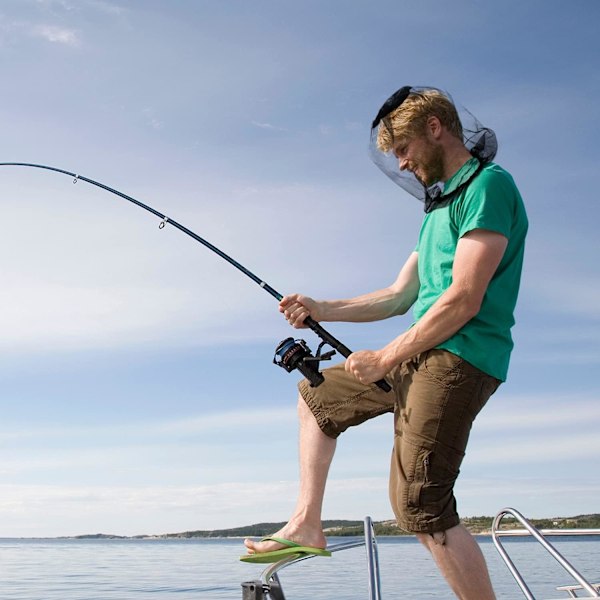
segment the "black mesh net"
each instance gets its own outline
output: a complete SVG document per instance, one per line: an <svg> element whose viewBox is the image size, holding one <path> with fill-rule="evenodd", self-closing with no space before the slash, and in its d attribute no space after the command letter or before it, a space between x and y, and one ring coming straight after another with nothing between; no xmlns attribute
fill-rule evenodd
<svg viewBox="0 0 600 600"><path fill-rule="evenodd" d="M394 148L394 133L389 116L410 96L432 90L438 92L447 98L455 107L462 126L464 144L467 149L479 162L479 168L470 176L469 181L476 175L484 164L493 160L497 151L497 143L496 136L493 130L482 125L474 115L465 108L455 102L449 94L436 88L404 86L391 95L382 106L372 124L370 144L370 155L374 163L393 181L403 189L418 199L425 203L426 210L430 210L435 203L443 201L444 197L444 187L441 181L429 186L424 185L413 173L407 170L401 171L399 167L399 161L392 149L384 152L378 148L377 141L381 128L385 128ZM468 184L467 180L460 188Z"/></svg>

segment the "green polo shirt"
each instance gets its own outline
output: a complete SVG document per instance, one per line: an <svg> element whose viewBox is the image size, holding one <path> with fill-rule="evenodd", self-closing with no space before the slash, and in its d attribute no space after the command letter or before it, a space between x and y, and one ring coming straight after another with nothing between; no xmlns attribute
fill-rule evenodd
<svg viewBox="0 0 600 600"><path fill-rule="evenodd" d="M481 171L450 203L435 209L425 216L421 229L417 248L420 289L414 308L414 316L417 322L452 283L452 268L458 240L465 234L476 229L484 229L500 233L508 239L506 251L488 287L479 312L455 334L437 347L454 353L486 373L502 381L506 379L513 342L510 330L514 323L514 310L518 294L528 222L522 199L510 174L494 163L488 163ZM477 169L477 159L471 159L445 183L444 194L448 194L459 186Z"/></svg>

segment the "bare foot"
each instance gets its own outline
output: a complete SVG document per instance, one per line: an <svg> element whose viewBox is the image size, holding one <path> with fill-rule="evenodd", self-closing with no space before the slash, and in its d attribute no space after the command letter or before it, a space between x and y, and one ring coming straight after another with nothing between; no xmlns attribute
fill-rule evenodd
<svg viewBox="0 0 600 600"><path fill-rule="evenodd" d="M271 535L292 541L301 545L316 548L325 549L327 543L320 524L310 526L305 523L300 523L296 522L292 518L282 529ZM269 552L287 547L274 541L257 542L245 538L244 543L250 554Z"/></svg>

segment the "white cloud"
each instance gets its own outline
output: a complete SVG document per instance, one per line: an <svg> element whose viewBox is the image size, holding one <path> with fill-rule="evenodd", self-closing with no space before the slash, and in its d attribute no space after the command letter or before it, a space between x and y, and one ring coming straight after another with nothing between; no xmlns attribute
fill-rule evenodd
<svg viewBox="0 0 600 600"><path fill-rule="evenodd" d="M263 122L259 122L252 120L251 124L259 128L274 131L283 132L287 131L287 129L267 123Z"/></svg>
<svg viewBox="0 0 600 600"><path fill-rule="evenodd" d="M57 14L66 13L79 12L84 10L89 7L103 13L119 16L129 10L117 4L104 0L78 0L76 3L68 0L35 0L36 4L47 11L53 11Z"/></svg>
<svg viewBox="0 0 600 600"><path fill-rule="evenodd" d="M264 479L248 482L230 482L207 485L149 485L145 486L71 485L0 485L0 537L73 535L99 532L126 535L168 533L197 529L219 529L270 521L285 521L291 513L298 490L297 481L271 481ZM513 506L531 517L570 516L594 511L600 489L598 483L591 480L562 482L555 479L526 478L462 477L457 487L460 511L465 516L494 514L505 506ZM360 519L368 515L378 520L393 518L387 495L387 477L330 479L325 497L324 518L347 518Z"/></svg>
<svg viewBox="0 0 600 600"><path fill-rule="evenodd" d="M535 473L527 477L518 476L506 477L494 477L492 472L478 477L461 476L457 482L456 493L460 513L466 516L485 515L492 516L505 507L514 507L529 518L548 518L560 516L564 517L597 512L597 499L600 492L600 486L594 478L581 479L553 477L549 478L536 477Z"/></svg>
<svg viewBox="0 0 600 600"><path fill-rule="evenodd" d="M541 465L558 464L576 463L582 465L589 461L591 456L600 455L600 437L596 434L600 420L600 407L596 397L572 394L518 395L493 397L475 422L467 453L468 467L506 466L515 472L534 471Z"/></svg>
<svg viewBox="0 0 600 600"><path fill-rule="evenodd" d="M146 121L153 129L157 130L161 130L164 126L164 122L159 119L156 115L156 111L152 108L143 108L142 113Z"/></svg>
<svg viewBox="0 0 600 600"><path fill-rule="evenodd" d="M0 440L7 441L32 438L37 440L64 439L110 439L115 437L136 443L142 438L151 439L159 443L166 438L176 439L182 436L192 436L226 431L231 435L236 435L248 429L261 426L280 427L295 423L296 415L295 407L291 407L276 409L271 407L257 410L242 410L222 412L168 421L131 421L125 424L117 424L90 426L56 427L29 427L17 431L12 425L4 430L0 424Z"/></svg>
<svg viewBox="0 0 600 600"><path fill-rule="evenodd" d="M226 528L266 521L285 521L290 515L298 489L297 481L257 481L252 482L173 486L163 485L150 486L16 485L0 485L0 537L23 536L53 536L100 532L127 535L164 533L196 529ZM388 519L391 511L387 506L387 479L370 478L363 480L333 480L329 485L325 510L329 513L325 518L361 518L373 511Z"/></svg>
<svg viewBox="0 0 600 600"><path fill-rule="evenodd" d="M174 486L157 485L140 487L26 485L0 485L0 537L27 535L44 536L73 535L99 531L126 535L164 533L195 529L211 529L253 523L253 512L265 504L265 498L269 498L269 513L283 519L283 514L290 510L289 500L296 492L297 484L290 482L267 483L258 481L254 483L230 483L206 485ZM94 527L92 531L80 527Z"/></svg>
<svg viewBox="0 0 600 600"><path fill-rule="evenodd" d="M75 5L71 1L67 0L35 0L36 4L46 10L50 10L51 11L56 8L60 9L65 12L71 12L75 9Z"/></svg>
<svg viewBox="0 0 600 600"><path fill-rule="evenodd" d="M476 466L507 465L513 464L518 465L518 469L522 470L525 464L529 469L533 465L542 463L548 464L554 461L574 461L578 459L589 460L590 456L600 456L600 439L596 432L586 433L568 431L561 435L554 432L550 435L543 431L538 431L521 438L512 435L500 440L489 440L479 443L472 440L468 453L470 465Z"/></svg>
<svg viewBox="0 0 600 600"><path fill-rule="evenodd" d="M60 347L68 349L91 347L108 347L120 342L126 344L128 340L147 341L147 333L154 329L168 326L170 318L160 310L162 306L169 305L174 313L193 301L181 290L158 288L146 289L129 286L118 289L101 289L93 287L63 286L41 281L34 284L17 286L8 292L0 292L0 300L5 308L0 315L0 327L8 334L0 342L0 349L4 350L27 347L50 348L59 340ZM143 307L132 310L139 302L140 297L144 299ZM157 319L162 313L164 318Z"/></svg>
<svg viewBox="0 0 600 600"><path fill-rule="evenodd" d="M79 35L74 29L45 23L41 23L35 24L28 20L16 19L8 19L3 15L0 14L0 30L4 35L3 42L9 41L13 42L24 36L26 37L31 36L35 38L39 38L49 42L74 47L79 46L81 41Z"/></svg>
<svg viewBox="0 0 600 600"><path fill-rule="evenodd" d="M57 43L75 47L80 45L80 40L78 35L74 30L52 25L37 25L32 28L32 34L36 37L42 38L52 43Z"/></svg>
<svg viewBox="0 0 600 600"><path fill-rule="evenodd" d="M600 279L591 270L577 269L558 260L552 260L553 268L553 275L549 275L546 265L550 260L548 256L544 260L545 266L537 267L534 262L527 270L523 279L523 290L529 298L529 302L539 310L545 313L551 312L560 315L576 316L596 320L600 319L600 304L597 300L600 296Z"/></svg>
<svg viewBox="0 0 600 600"><path fill-rule="evenodd" d="M282 474L291 472L296 474L296 411L290 402L287 408L231 411L168 421L129 420L126 424L51 426L28 426L19 429L8 425L0 428L0 444L10 449L0 464L0 474L4 481L19 480L25 476L37 481L59 481L65 485L94 483L112 485L124 482L141 485L158 480L166 486L183 484L192 481L218 484L231 480L244 481L259 471ZM236 458L241 445L249 454L264 447L264 441L254 433L266 429L272 432L269 438L270 449L277 448L276 457L261 453L254 458L250 466Z"/></svg>
<svg viewBox="0 0 600 600"><path fill-rule="evenodd" d="M574 394L562 395L550 394L537 396L533 395L512 395L508 397L498 397L498 402L494 396L476 421L476 431L481 434L500 433L510 431L511 434L525 430L533 432L543 432L552 427L556 427L562 430L575 430L582 427L591 426L600 423L600 405L597 397L582 397Z"/></svg>
<svg viewBox="0 0 600 600"><path fill-rule="evenodd" d="M129 12L129 10L119 5L102 0L88 0L88 4L93 8L95 8L99 11L110 15L117 16L121 16Z"/></svg>

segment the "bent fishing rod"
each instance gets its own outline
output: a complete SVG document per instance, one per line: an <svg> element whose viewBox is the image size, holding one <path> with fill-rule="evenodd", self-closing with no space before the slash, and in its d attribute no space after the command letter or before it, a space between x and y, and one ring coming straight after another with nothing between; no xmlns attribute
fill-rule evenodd
<svg viewBox="0 0 600 600"><path fill-rule="evenodd" d="M319 369L319 363L324 360L328 360L334 355L336 351L346 358L353 352L308 315L303 323L315 333L322 341L314 357L305 340L290 337L280 342L275 351L274 364L283 368L288 372L298 369L306 378L312 387L317 387L325 380ZM157 210L128 195L100 182L66 170L41 164L18 162L1 162L0 167L25 167L46 170L66 175L73 178L73 184L83 181L124 199L151 213L161 219L158 229L163 229L168 224L176 228L218 255L251 279L278 301L282 300L283 296L276 290L241 264L199 235ZM384 391L388 392L392 389L384 379L375 382L378 387ZM324 345L329 345L333 350L322 354L321 351Z"/></svg>

